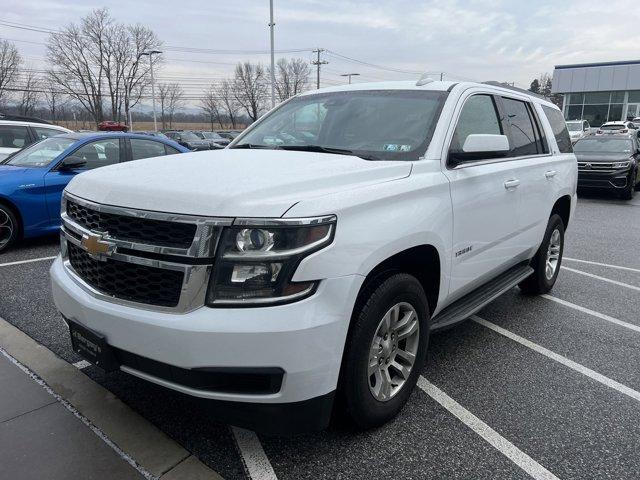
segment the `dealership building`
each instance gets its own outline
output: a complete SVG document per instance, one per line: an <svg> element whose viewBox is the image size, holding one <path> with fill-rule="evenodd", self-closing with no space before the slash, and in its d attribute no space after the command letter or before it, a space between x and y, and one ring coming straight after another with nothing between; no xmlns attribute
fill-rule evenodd
<svg viewBox="0 0 640 480"><path fill-rule="evenodd" d="M591 126L598 126L607 121L617 121L640 116L640 60L567 65L556 66L553 74L552 93L562 94L564 98L563 106L565 118L569 120L588 120Z"/></svg>

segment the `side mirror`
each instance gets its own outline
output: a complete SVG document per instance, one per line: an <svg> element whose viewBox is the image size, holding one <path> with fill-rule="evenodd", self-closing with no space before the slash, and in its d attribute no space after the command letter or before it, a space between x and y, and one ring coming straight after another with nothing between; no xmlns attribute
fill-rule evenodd
<svg viewBox="0 0 640 480"><path fill-rule="evenodd" d="M68 171L81 168L86 165L87 162L81 158L77 156L69 156L63 160L59 167L59 170Z"/></svg>
<svg viewBox="0 0 640 480"><path fill-rule="evenodd" d="M507 135L483 134L471 134L466 138L461 152L455 152L451 154L451 158L455 161L460 162L485 159L496 158L505 156L509 151L509 143Z"/></svg>

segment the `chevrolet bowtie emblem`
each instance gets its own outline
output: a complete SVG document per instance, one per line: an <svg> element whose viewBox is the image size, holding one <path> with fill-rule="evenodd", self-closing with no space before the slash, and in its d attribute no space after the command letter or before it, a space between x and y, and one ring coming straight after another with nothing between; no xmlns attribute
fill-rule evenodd
<svg viewBox="0 0 640 480"><path fill-rule="evenodd" d="M115 246L112 242L104 241L101 235L87 234L83 234L81 241L82 246L90 255L94 257L98 257L102 256L109 255L113 252Z"/></svg>

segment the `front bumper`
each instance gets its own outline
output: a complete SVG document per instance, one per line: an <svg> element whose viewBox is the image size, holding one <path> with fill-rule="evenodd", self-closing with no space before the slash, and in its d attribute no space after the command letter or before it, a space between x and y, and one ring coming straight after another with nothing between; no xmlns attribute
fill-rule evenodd
<svg viewBox="0 0 640 480"><path fill-rule="evenodd" d="M264 405L257 410L286 411L285 405L291 405L291 411L307 412L309 405L315 405L323 415L329 410L326 406L337 386L343 350L353 306L364 277L353 275L323 280L314 295L299 302L278 306L255 308L215 308L203 307L187 313L158 312L114 303L94 297L81 286L58 258L51 267L52 288L55 305L64 317L104 336L108 344L119 350L184 371L210 369L281 369L283 373L280 389L274 393L231 392L197 388L187 382L178 383L152 371L134 368L136 364L122 365L121 370L149 381L193 396L219 401L226 411L245 411L253 405ZM225 417L225 421L235 421Z"/></svg>
<svg viewBox="0 0 640 480"><path fill-rule="evenodd" d="M627 168L612 171L604 172L585 170L578 170L578 188L591 188L608 189L621 190L627 187L629 181L630 173L629 169Z"/></svg>

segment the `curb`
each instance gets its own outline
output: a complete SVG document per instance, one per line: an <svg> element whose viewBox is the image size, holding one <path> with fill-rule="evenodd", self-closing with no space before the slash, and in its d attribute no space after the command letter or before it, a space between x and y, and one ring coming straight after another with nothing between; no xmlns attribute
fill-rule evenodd
<svg viewBox="0 0 640 480"><path fill-rule="evenodd" d="M27 370L40 379L63 404L92 428L93 431L122 456L128 457L137 465L140 472L149 478L168 480L182 479L205 480L220 480L221 477L160 430L134 411L117 397L67 362L0 317L0 347Z"/></svg>

